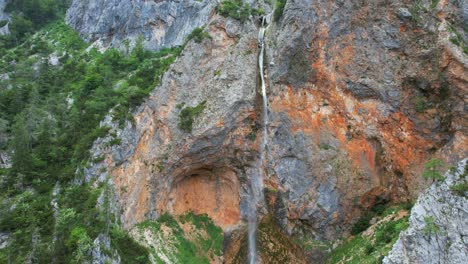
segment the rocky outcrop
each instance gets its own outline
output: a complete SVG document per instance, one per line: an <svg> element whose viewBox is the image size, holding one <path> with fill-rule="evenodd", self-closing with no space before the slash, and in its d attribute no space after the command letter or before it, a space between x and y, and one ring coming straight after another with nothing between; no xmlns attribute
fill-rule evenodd
<svg viewBox="0 0 468 264"><path fill-rule="evenodd" d="M456 166L453 171L445 174L446 179L442 182L436 182L419 197L411 212L409 228L401 233L399 239L394 245L388 256L384 258L383 263L387 264L394 263L465 263L468 258L468 242L466 239L468 236L468 208L467 191L457 191L453 188L459 184L468 184L468 175L467 160L465 159Z"/></svg>
<svg viewBox="0 0 468 264"><path fill-rule="evenodd" d="M197 27L205 26L217 2L213 0L191 0L171 1L167 0L157 1L138 0L134 1L109 0L73 0L70 8L67 13L66 20L85 40L92 42L95 46L105 48L111 46L124 48L126 41L132 47L140 36L146 49L157 50L164 47L170 47L183 44L187 36Z"/></svg>
<svg viewBox="0 0 468 264"><path fill-rule="evenodd" d="M8 245L9 233L0 233L0 249L2 249L6 247Z"/></svg>
<svg viewBox="0 0 468 264"><path fill-rule="evenodd" d="M4 151L0 151L0 168L11 168L12 164L11 157L8 152Z"/></svg>
<svg viewBox="0 0 468 264"><path fill-rule="evenodd" d="M111 248L111 241L109 235L99 234L93 242L92 246L89 251L92 257L91 264L106 264L108 263L113 264L117 264L121 263L120 257L116 251Z"/></svg>
<svg viewBox="0 0 468 264"><path fill-rule="evenodd" d="M3 25L4 22L9 20L9 14L4 12L7 2L6 0L0 0L0 35L4 35L9 33L8 23L7 23Z"/></svg>

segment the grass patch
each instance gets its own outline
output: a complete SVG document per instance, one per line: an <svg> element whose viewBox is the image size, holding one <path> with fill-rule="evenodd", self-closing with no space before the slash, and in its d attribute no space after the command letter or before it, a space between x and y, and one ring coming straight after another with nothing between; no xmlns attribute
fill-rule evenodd
<svg viewBox="0 0 468 264"><path fill-rule="evenodd" d="M386 256L398 238L400 232L408 228L409 224L409 216L405 216L397 220L394 215L389 221L382 222L376 225L373 234L367 236L360 233L354 237L344 242L331 252L326 263L339 263L362 264L380 263L384 256ZM401 206L391 207L383 211L381 215L384 215L392 210L397 211L400 208L407 207L407 205L399 205ZM392 214L396 215L395 212Z"/></svg>
<svg viewBox="0 0 468 264"><path fill-rule="evenodd" d="M174 217L168 214L164 214L156 221L146 221L136 225L141 231L150 229L154 236L156 236L166 243L158 250L162 252L153 252L153 256L158 260L158 253L164 253L172 262L179 263L199 263L208 264L216 256L221 256L224 238L222 229L214 224L210 218L205 214L201 215L195 215L192 211L178 217ZM192 226L190 233L186 233L181 226L187 224ZM171 231L167 231L168 227ZM165 231L163 233L163 226ZM151 247L153 245L147 245Z"/></svg>

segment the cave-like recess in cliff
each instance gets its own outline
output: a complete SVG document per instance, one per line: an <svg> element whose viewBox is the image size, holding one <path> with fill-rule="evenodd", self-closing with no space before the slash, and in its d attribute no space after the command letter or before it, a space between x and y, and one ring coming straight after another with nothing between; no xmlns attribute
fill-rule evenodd
<svg viewBox="0 0 468 264"><path fill-rule="evenodd" d="M240 186L238 178L235 172L227 168L221 168L211 169L204 168L191 171L175 182L169 196L166 206L166 210L172 214L179 215L192 210L196 214L207 214L218 225L224 229L234 225L238 224L241 218L240 213L240 193L239 195Z"/></svg>

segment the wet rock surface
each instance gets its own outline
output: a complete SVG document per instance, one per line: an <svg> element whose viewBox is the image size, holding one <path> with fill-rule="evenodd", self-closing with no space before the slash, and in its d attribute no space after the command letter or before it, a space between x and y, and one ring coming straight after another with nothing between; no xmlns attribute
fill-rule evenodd
<svg viewBox="0 0 468 264"><path fill-rule="evenodd" d="M384 258L383 263L387 264L394 263L465 263L468 258L468 242L466 238L468 235L468 207L467 192L457 193L454 189L454 185L467 183L468 171L466 168L467 161L466 159L457 165L454 171L445 174L446 179L442 182L436 182L419 197L411 212L409 228L401 233L399 239L394 245L388 256Z"/></svg>

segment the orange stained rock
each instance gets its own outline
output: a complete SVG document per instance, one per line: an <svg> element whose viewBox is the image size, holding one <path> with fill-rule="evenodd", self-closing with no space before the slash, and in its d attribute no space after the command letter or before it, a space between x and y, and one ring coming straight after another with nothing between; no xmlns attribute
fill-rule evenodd
<svg viewBox="0 0 468 264"><path fill-rule="evenodd" d="M206 214L218 225L224 229L231 226L236 225L240 222L240 200L239 191L240 185L234 172L227 170L225 171L218 171L214 173L210 171L197 171L196 174L185 177L175 185L170 194L166 210L176 215L180 215L188 211L192 211L196 214Z"/></svg>

